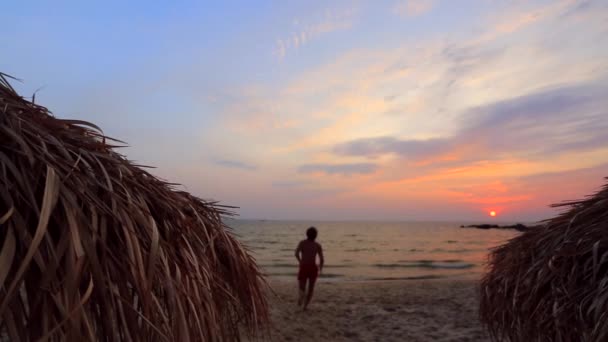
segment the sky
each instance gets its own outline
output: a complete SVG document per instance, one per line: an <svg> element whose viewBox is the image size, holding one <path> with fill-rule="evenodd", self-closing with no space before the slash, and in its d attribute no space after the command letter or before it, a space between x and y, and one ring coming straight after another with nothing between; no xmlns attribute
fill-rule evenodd
<svg viewBox="0 0 608 342"><path fill-rule="evenodd" d="M557 214L550 204L591 194L602 186L608 171L608 2L599 0L507 1L392 0L388 1L218 1L14 1L4 5L0 15L0 70L22 80L14 85L25 97L36 93L36 102L45 105L58 117L83 119L101 126L105 133L130 144L120 152L140 164L155 166L153 173L202 198L236 206L241 218L327 220L490 220L489 211L497 212L496 221L536 221Z"/></svg>

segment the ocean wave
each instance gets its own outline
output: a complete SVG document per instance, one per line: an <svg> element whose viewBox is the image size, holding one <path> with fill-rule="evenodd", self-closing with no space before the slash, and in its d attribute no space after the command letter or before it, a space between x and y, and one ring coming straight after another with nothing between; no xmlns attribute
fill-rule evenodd
<svg viewBox="0 0 608 342"><path fill-rule="evenodd" d="M298 267L297 263L283 263L279 262L277 263L263 264L259 264L258 266L266 268L296 268ZM339 265L324 265L324 269L343 268L353 268L357 266L355 265L341 264Z"/></svg>
<svg viewBox="0 0 608 342"><path fill-rule="evenodd" d="M349 249L343 250L346 252L375 252L376 250L376 248L351 248L353 249Z"/></svg>
<svg viewBox="0 0 608 342"><path fill-rule="evenodd" d="M464 244L473 245L483 245L487 244L483 241L467 241L465 242L464 243Z"/></svg>
<svg viewBox="0 0 608 342"><path fill-rule="evenodd" d="M464 248L460 249L449 249L437 248L430 251L432 253L462 253L473 252L486 251L482 249L468 249Z"/></svg>
<svg viewBox="0 0 608 342"><path fill-rule="evenodd" d="M368 278L367 280L377 281L400 280L423 280L438 279L447 278L446 276L434 275L423 275L421 276L417 276L395 277L380 277Z"/></svg>
<svg viewBox="0 0 608 342"><path fill-rule="evenodd" d="M297 273L283 272L272 272L270 273L265 273L264 275L268 277L297 277ZM331 278L341 278L345 277L345 276L341 274L331 273L321 273L318 278L324 278L322 279Z"/></svg>
<svg viewBox="0 0 608 342"><path fill-rule="evenodd" d="M268 268L272 267L283 268L295 268L297 265L294 263L273 263L271 264L258 264L258 266Z"/></svg>
<svg viewBox="0 0 608 342"><path fill-rule="evenodd" d="M276 244L280 243L280 241L270 240L261 240L255 239L253 240L249 240L245 242L260 244Z"/></svg>
<svg viewBox="0 0 608 342"><path fill-rule="evenodd" d="M471 268L475 266L475 264L469 263L459 260L442 260L438 261L432 260L419 260L415 261L405 261L397 263L381 264L374 264L371 266L378 268L419 268L442 269L464 269Z"/></svg>

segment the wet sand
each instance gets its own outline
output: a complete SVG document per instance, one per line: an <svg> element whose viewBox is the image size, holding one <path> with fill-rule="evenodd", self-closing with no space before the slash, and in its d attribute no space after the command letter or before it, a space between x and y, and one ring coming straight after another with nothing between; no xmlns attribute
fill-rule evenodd
<svg viewBox="0 0 608 342"><path fill-rule="evenodd" d="M297 288L295 282L277 281L269 282L275 294L269 294L272 321L271 336L263 339L275 341L477 341L489 341L487 334L483 331L477 316L478 299L475 280L456 280L436 279L431 280L380 281L366 282L322 282L318 284L313 299L307 311L303 312L297 306Z"/></svg>

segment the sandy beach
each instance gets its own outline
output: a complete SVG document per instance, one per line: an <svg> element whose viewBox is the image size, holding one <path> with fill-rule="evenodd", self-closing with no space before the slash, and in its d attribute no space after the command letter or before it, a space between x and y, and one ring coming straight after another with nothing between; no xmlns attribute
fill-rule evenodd
<svg viewBox="0 0 608 342"><path fill-rule="evenodd" d="M480 325L477 316L478 297L476 290L476 282L471 280L452 280L441 279L435 280L379 281L359 282L319 282L313 301L306 312L302 312L296 305L297 295L295 282L279 281L274 280L270 282L274 294L270 294L272 326L270 340L275 341L489 341L488 337Z"/></svg>

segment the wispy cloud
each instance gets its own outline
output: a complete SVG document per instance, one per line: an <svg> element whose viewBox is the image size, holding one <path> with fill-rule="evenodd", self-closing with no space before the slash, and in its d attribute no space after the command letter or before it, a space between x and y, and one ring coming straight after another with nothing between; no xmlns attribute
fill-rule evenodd
<svg viewBox="0 0 608 342"><path fill-rule="evenodd" d="M419 16L431 11L434 6L434 0L401 0L396 3L393 8L393 12L398 15L403 17L407 16L410 17Z"/></svg>
<svg viewBox="0 0 608 342"><path fill-rule="evenodd" d="M232 168L246 170L255 170L258 168L255 165L239 161L226 159L215 159L214 162L217 165L229 168Z"/></svg>
<svg viewBox="0 0 608 342"><path fill-rule="evenodd" d="M337 155L352 156L363 156L371 158L376 158L388 153L392 153L403 156L418 158L437 154L445 150L450 143L447 139L408 140L403 140L388 136L381 137L357 139L343 144L339 144L332 149Z"/></svg>
<svg viewBox="0 0 608 342"><path fill-rule="evenodd" d="M608 100L604 95L608 89L602 80L596 83L571 85L539 91L528 95L498 102L469 110L461 119L464 124L463 128L452 137L422 140L404 139L389 136L358 139L337 145L332 149L336 155L375 158L387 154L393 154L412 161L430 160L445 161L440 157L450 153L463 164L479 161L503 158L507 154L511 156L518 155L523 158L545 158L549 156L574 151L585 151L608 147L608 137L605 133L608 129Z"/></svg>
<svg viewBox="0 0 608 342"><path fill-rule="evenodd" d="M272 186L274 187L281 188L294 188L309 185L312 183L309 181L299 181L295 180L297 181L278 181L272 182Z"/></svg>
<svg viewBox="0 0 608 342"><path fill-rule="evenodd" d="M478 41L490 41L496 39L497 37L514 33L549 19L556 19L570 13L579 13L588 12L589 8L585 6L580 7L581 1L573 0L555 0L541 6L529 7L529 3L525 2L515 3L501 11L497 11L494 15L488 16L487 23L488 28L483 34L478 37Z"/></svg>
<svg viewBox="0 0 608 342"><path fill-rule="evenodd" d="M277 39L273 53L279 60L283 60L288 54L298 49L325 34L336 31L348 29L352 27L356 14L356 9L351 8L346 10L326 10L320 18L308 24L301 24L302 20L294 20L292 32L281 38Z"/></svg>
<svg viewBox="0 0 608 342"><path fill-rule="evenodd" d="M306 164L299 167L298 170L301 173L315 173L338 174L342 175L365 174L371 174L377 169L377 165L372 163L349 163L347 164Z"/></svg>

